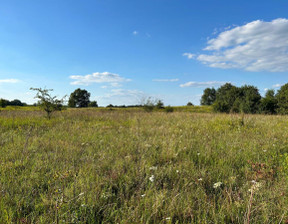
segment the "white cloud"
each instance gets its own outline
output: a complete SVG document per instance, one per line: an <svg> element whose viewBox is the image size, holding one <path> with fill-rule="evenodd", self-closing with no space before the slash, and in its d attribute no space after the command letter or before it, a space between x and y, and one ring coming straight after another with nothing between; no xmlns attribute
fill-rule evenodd
<svg viewBox="0 0 288 224"><path fill-rule="evenodd" d="M121 87L122 85L116 82L114 82L110 84L112 87Z"/></svg>
<svg viewBox="0 0 288 224"><path fill-rule="evenodd" d="M194 82L190 81L192 82L188 82L180 85L180 87L183 87L181 88L186 87L208 87L219 86L224 84L228 82L215 81L201 82Z"/></svg>
<svg viewBox="0 0 288 224"><path fill-rule="evenodd" d="M112 89L111 91L111 95L110 93L109 97L116 96L139 96L140 93L140 95L145 94L141 91L137 90L133 90L119 89Z"/></svg>
<svg viewBox="0 0 288 224"><path fill-rule="evenodd" d="M232 28L220 33L216 38L209 40L204 50L213 52L210 54L204 54L198 55L197 60L211 67L227 69L232 68L242 69L248 71L258 71L281 72L288 71L288 19L283 19L276 19L270 22L266 22L258 20L248 23L245 25Z"/></svg>
<svg viewBox="0 0 288 224"><path fill-rule="evenodd" d="M17 79L2 79L1 81L0 79L0 84L5 83L17 83L21 81Z"/></svg>
<svg viewBox="0 0 288 224"><path fill-rule="evenodd" d="M138 35L140 33L137 31L133 31L132 35L133 34L134 35Z"/></svg>
<svg viewBox="0 0 288 224"><path fill-rule="evenodd" d="M119 82L123 82L132 81L129 79L124 78L117 74L106 72L101 73L97 72L90 75L90 74L84 76L76 75L70 76L70 78L75 80L77 80L70 83L72 85L89 85L93 83L111 83L112 86L116 86L114 85L121 83Z"/></svg>
<svg viewBox="0 0 288 224"><path fill-rule="evenodd" d="M154 79L151 81L158 82L176 82L180 80L178 79Z"/></svg>
<svg viewBox="0 0 288 224"><path fill-rule="evenodd" d="M185 56L189 59L191 59L195 57L197 55L190 53L183 53L183 56Z"/></svg>
<svg viewBox="0 0 288 224"><path fill-rule="evenodd" d="M137 90L117 89L112 89L111 92L106 94L107 95L97 97L97 98L103 105L112 103L114 105L126 105L139 104L141 100L145 95L145 93L141 91Z"/></svg>
<svg viewBox="0 0 288 224"><path fill-rule="evenodd" d="M276 84L271 87L276 88L278 88L284 85L282 84Z"/></svg>

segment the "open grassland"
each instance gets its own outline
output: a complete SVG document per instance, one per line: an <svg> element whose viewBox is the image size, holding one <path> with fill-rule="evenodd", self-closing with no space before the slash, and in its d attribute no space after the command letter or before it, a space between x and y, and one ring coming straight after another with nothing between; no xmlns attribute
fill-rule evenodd
<svg viewBox="0 0 288 224"><path fill-rule="evenodd" d="M288 222L288 116L237 115L179 112L170 113L160 112L146 113L139 110L70 109L55 114L51 120L45 119L42 111L28 110L4 110L0 112L0 223L283 223Z"/></svg>

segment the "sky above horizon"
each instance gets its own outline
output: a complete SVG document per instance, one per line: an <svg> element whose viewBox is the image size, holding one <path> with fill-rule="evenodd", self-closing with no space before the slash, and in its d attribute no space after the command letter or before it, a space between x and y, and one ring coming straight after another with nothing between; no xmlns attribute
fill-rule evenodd
<svg viewBox="0 0 288 224"><path fill-rule="evenodd" d="M204 89L208 87L217 88L228 81L239 87L246 84L256 86L263 96L267 89L277 89L288 82L288 1L274 0L261 1L195 0L86 0L82 1L72 0L51 0L47 1L31 0L0 1L0 98L11 100L17 99L30 104L36 102L35 94L29 87L54 89L52 94L61 97L69 94L78 88L85 89L91 93L91 100L96 100L100 106L139 104L144 98L151 97L163 100L165 105L186 105L188 101L198 106Z"/></svg>

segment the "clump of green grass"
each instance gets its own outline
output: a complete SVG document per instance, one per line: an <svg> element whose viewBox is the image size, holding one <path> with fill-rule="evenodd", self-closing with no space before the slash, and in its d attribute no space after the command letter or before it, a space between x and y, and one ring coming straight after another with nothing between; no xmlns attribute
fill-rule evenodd
<svg viewBox="0 0 288 224"><path fill-rule="evenodd" d="M288 219L287 189L288 117L280 116L246 115L243 125L241 115L224 115L220 114L179 112L175 108L174 113L157 112L149 113L139 110L70 109L56 114L51 120L45 119L42 111L1 111L0 116L0 157L0 223L150 223L281 223Z"/></svg>

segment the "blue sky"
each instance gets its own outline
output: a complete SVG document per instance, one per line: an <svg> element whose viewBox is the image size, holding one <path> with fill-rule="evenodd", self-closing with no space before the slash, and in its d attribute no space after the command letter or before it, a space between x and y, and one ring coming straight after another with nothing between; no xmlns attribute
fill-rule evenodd
<svg viewBox="0 0 288 224"><path fill-rule="evenodd" d="M238 86L249 84L257 86L261 94L265 94L265 89L275 88L276 90L283 84L287 83L288 61L288 1L280 0L267 1L185 0L88 0L51 0L47 1L33 0L10 0L0 2L0 97L11 100L18 99L28 103L36 102L33 92L29 91L30 87L54 88L53 94L59 96L68 95L77 88L87 89L91 94L91 100L96 100L99 105L105 106L109 104L136 104L146 97L162 99L165 105L186 105L188 100L197 105L205 88L214 86L216 88L226 82L230 82Z"/></svg>

